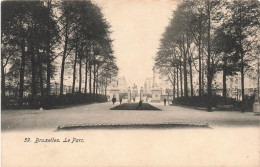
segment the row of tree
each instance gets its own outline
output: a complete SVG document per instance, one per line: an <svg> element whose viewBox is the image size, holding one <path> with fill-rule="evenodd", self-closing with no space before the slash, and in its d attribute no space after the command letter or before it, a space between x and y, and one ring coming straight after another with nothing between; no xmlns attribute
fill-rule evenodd
<svg viewBox="0 0 260 167"><path fill-rule="evenodd" d="M249 73L250 69L256 69L255 62L259 55L260 43L259 44L260 26L259 20L260 18L260 2L256 0L241 1L203 0L205 1L193 0L186 0L179 4L177 8L173 13L173 17L165 31L161 40L161 44L155 60L155 66L163 76L172 83L174 96L176 91L179 98L179 88L182 97L194 96L194 80L198 80L198 93L200 97L205 93L204 85L207 83L206 92L208 96L208 110L211 111L212 87L212 82L218 71L222 71L223 75L223 95L226 99L227 90L226 81L226 77L240 73L241 77L241 86L242 102L245 98L244 76Z"/></svg>
<svg viewBox="0 0 260 167"><path fill-rule="evenodd" d="M1 69L2 84L1 93L3 99L6 95L6 87L8 86L19 90L19 99L22 100L27 93L34 99L39 95L43 97L51 95L51 88L53 87L57 71L59 72L60 80L60 95L64 95L64 76L67 71L73 70L72 83L72 93L75 93L76 81L77 76L79 79L78 91L81 92L84 83L84 93L97 94L100 87L106 88L111 77L117 75L118 68L115 63L116 59L113 55L112 44L110 37L109 25L104 18L100 8L89 0L75 1L61 1L44 0L40 1L2 1L2 11L1 38L2 36ZM84 75L84 82L82 80L82 75Z"/></svg>

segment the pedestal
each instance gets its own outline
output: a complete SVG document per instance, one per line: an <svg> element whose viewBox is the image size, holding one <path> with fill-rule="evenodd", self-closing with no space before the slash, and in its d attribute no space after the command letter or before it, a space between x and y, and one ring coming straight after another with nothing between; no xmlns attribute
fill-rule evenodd
<svg viewBox="0 0 260 167"><path fill-rule="evenodd" d="M144 101L143 100L143 90L140 90L140 100Z"/></svg>
<svg viewBox="0 0 260 167"><path fill-rule="evenodd" d="M253 112L258 113L260 113L260 111L259 106L260 108L259 103L259 94L260 93L256 92L255 97L255 101L253 105Z"/></svg>
<svg viewBox="0 0 260 167"><path fill-rule="evenodd" d="M161 101L161 93L162 93L161 89L153 89L152 92L152 97L151 102L158 103L162 102Z"/></svg>
<svg viewBox="0 0 260 167"><path fill-rule="evenodd" d="M259 102L255 102L253 105L253 112L258 113L260 113L260 109L259 106L260 108Z"/></svg>
<svg viewBox="0 0 260 167"><path fill-rule="evenodd" d="M128 102L131 102L131 90L129 88L128 93Z"/></svg>

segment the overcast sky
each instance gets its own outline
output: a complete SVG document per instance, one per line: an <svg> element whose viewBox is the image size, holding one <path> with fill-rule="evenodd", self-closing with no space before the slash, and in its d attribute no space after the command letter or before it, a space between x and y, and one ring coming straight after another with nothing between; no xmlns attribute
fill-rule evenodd
<svg viewBox="0 0 260 167"><path fill-rule="evenodd" d="M125 76L128 85L135 83L139 86L143 86L144 81L148 77L152 77L152 70L154 62L153 58L155 57L157 50L159 46L159 41L163 32L164 32L166 26L167 26L172 15L172 11L176 8L177 1L164 0L95 0L94 2L100 6L105 17L110 24L112 32L111 37L114 40L113 45L114 50L114 54L117 58L117 64L120 70L119 72L119 76Z"/></svg>

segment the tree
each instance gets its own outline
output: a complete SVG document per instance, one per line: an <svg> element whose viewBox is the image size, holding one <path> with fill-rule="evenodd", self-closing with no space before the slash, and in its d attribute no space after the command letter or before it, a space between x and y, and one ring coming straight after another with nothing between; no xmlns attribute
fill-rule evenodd
<svg viewBox="0 0 260 167"><path fill-rule="evenodd" d="M220 57L221 61L217 67L217 71L223 71L223 81L222 79L223 85L223 92L222 94L226 102L227 93L226 78L228 76L236 75L236 72L239 71L238 68L237 64L239 60L239 57L235 50L236 46L237 48L237 43L235 39L233 38L231 34L228 34L225 30L225 22L216 30L214 38L212 44L213 42L213 50L216 54L220 54Z"/></svg>
<svg viewBox="0 0 260 167"><path fill-rule="evenodd" d="M31 91L33 100L35 100L37 93L37 87L38 79L40 83L39 88L42 97L44 94L44 80L43 76L45 75L46 51L46 36L49 36L52 40L57 34L56 28L56 24L52 17L49 13L47 8L42 1L27 2L11 1L5 1L2 5L3 12L2 23L3 21L2 27L3 31L2 36L2 49L5 50L10 46L14 49L9 50L12 52L14 60L19 58L20 62L12 61L17 64L11 64L10 72L14 72L13 70L19 70L19 82L16 84L19 84L19 96L20 102L24 95L25 79L25 75L26 65L31 68ZM17 66L18 63L20 68L12 68L13 65ZM51 26L47 26L47 19Z"/></svg>
<svg viewBox="0 0 260 167"><path fill-rule="evenodd" d="M64 41L63 53L62 58L61 70L60 85L60 95L63 95L63 89L64 75L64 71L65 61L68 55L67 52L68 52L68 48L69 36L72 23L72 17L71 15L73 10L72 6L72 2L68 1L63 1L60 6L60 8L62 15L60 21L61 19L62 28L63 32L62 33Z"/></svg>
<svg viewBox="0 0 260 167"><path fill-rule="evenodd" d="M207 64L207 86L208 102L207 109L208 111L212 111L212 82L214 75L216 71L216 62L214 62L214 59L217 59L217 63L219 61L218 56L218 54L216 54L212 53L212 39L211 35L212 27L214 27L214 24L218 24L221 20L223 16L222 9L223 5L221 1L218 0L214 1L207 0L206 6L207 18Z"/></svg>
<svg viewBox="0 0 260 167"><path fill-rule="evenodd" d="M256 29L259 29L259 22L260 14L259 10L260 6L260 2L256 0L251 0L247 1L232 1L228 3L227 4L227 9L229 10L230 16L228 20L227 21L227 32L232 35L233 38L236 39L237 45L235 48L236 49L236 53L239 54L240 59L239 63L241 76L241 84L242 100L243 104L245 99L244 87L244 83L245 69L249 68L249 63L253 58L251 54L250 53L252 49L256 49L251 46L253 40L259 40ZM244 110L243 106L241 110Z"/></svg>
<svg viewBox="0 0 260 167"><path fill-rule="evenodd" d="M74 57L74 67L67 70L73 70L74 76L73 90L77 85L75 80L78 69L79 71L79 91L81 91L83 76L83 72L82 68L85 64L85 88L84 92L87 93L87 83L91 84L92 74L93 78L93 89L89 86L90 92L97 94L98 90L106 79L114 75L109 72L106 72L108 63L113 66L109 69L117 74L118 69L115 63L115 59L113 55L112 44L110 37L109 25L104 18L100 8L89 0L77 1L62 1L43 0L39 1L4 1L2 4L2 19L1 32L2 40L1 61L2 97L6 97L6 89L8 89L9 95L13 95L19 97L20 101L20 105L23 105L24 94L28 95L31 99L32 105L38 105L39 100L44 100L46 96L51 95L51 80L55 74L54 73L60 66L60 95L63 96L64 81L65 69L67 57ZM54 66L54 60L57 64L56 58L61 59L61 64ZM58 90L56 82L56 95ZM40 93L41 98L37 98Z"/></svg>

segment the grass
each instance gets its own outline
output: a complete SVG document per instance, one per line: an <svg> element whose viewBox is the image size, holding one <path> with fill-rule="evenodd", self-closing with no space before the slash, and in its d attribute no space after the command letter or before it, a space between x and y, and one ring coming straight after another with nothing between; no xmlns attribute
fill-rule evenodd
<svg viewBox="0 0 260 167"><path fill-rule="evenodd" d="M123 103L123 104L116 106L110 109L111 110L161 110L147 103L143 103L141 107L140 108L138 103Z"/></svg>

